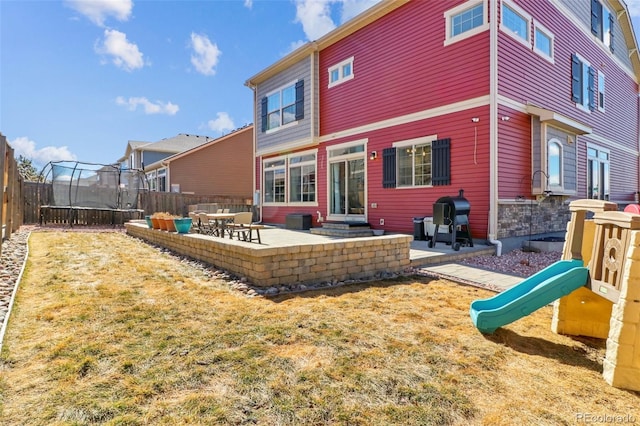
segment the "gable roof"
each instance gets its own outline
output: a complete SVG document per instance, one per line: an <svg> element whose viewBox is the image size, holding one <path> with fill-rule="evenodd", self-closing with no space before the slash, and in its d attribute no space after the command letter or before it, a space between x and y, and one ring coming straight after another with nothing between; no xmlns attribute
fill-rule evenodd
<svg viewBox="0 0 640 426"><path fill-rule="evenodd" d="M247 80L244 84L249 87L253 87L258 84L279 73L314 52L325 48L350 35L410 1L411 0L381 0L381 1L340 26L331 31L317 40L308 42L281 59Z"/></svg>
<svg viewBox="0 0 640 426"><path fill-rule="evenodd" d="M173 137L163 139L159 141L137 147L142 151L165 152L170 153L177 153L185 151L206 143L212 139L211 137L207 136L184 134L179 134Z"/></svg>
<svg viewBox="0 0 640 426"><path fill-rule="evenodd" d="M226 135L220 137L215 139L209 138L208 142L206 142L190 149L185 150L177 153L169 157L162 160L162 164L167 164L172 161L194 153L212 145L218 143L225 141L241 134L244 132L253 131L253 124L251 123L239 128L232 131Z"/></svg>
<svg viewBox="0 0 640 426"><path fill-rule="evenodd" d="M628 54L632 64L634 73L638 81L640 81L640 53L638 50L638 44L629 12L629 8L625 1L626 0L610 0L611 7L613 8L617 16L617 19L625 38Z"/></svg>

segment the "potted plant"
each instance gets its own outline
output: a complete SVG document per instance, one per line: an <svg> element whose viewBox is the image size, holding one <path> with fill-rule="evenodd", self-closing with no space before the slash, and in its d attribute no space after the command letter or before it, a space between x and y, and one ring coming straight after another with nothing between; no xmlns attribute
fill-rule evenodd
<svg viewBox="0 0 640 426"><path fill-rule="evenodd" d="M182 234L187 233L188 233L192 225L192 218L190 217L179 217L173 219L174 225L177 232Z"/></svg>

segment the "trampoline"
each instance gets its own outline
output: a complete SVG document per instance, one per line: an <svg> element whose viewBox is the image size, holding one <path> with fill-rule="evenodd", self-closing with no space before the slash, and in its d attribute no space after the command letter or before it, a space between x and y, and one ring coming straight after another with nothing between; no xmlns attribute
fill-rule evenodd
<svg viewBox="0 0 640 426"><path fill-rule="evenodd" d="M144 218L143 210L138 209L138 196L141 192L149 190L143 170L122 168L119 164L99 164L74 161L57 161L48 163L41 171L38 193L40 208L40 224L55 223L63 223L71 226L75 225L122 224L128 220Z"/></svg>

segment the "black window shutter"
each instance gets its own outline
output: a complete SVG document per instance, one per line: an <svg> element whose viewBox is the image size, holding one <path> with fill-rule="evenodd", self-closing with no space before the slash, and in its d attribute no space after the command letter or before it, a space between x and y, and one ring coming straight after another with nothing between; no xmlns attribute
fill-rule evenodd
<svg viewBox="0 0 640 426"><path fill-rule="evenodd" d="M598 0L591 0L591 32L595 35L601 38L601 26L600 24L602 12L602 6Z"/></svg>
<svg viewBox="0 0 640 426"><path fill-rule="evenodd" d="M609 26L610 30L609 31L610 43L609 47L611 52L614 53L615 50L614 45L614 30L615 20L613 14L609 14Z"/></svg>
<svg viewBox="0 0 640 426"><path fill-rule="evenodd" d="M262 132L265 132L267 129L268 106L268 104L267 97L263 97L261 101L261 110Z"/></svg>
<svg viewBox="0 0 640 426"><path fill-rule="evenodd" d="M383 150L383 188L396 188L396 148L387 148Z"/></svg>
<svg viewBox="0 0 640 426"><path fill-rule="evenodd" d="M304 80L300 80L296 82L295 89L296 94L295 113L295 120L300 120L304 118Z"/></svg>
<svg viewBox="0 0 640 426"><path fill-rule="evenodd" d="M595 110L597 103L596 95L598 93L595 89L595 84L597 80L596 70L589 66L588 73L588 106L591 111Z"/></svg>
<svg viewBox="0 0 640 426"><path fill-rule="evenodd" d="M450 149L451 139L449 138L432 141L432 185L437 186L450 184Z"/></svg>
<svg viewBox="0 0 640 426"><path fill-rule="evenodd" d="M571 58L571 75L572 101L578 103L582 103L582 63L576 55L572 53Z"/></svg>

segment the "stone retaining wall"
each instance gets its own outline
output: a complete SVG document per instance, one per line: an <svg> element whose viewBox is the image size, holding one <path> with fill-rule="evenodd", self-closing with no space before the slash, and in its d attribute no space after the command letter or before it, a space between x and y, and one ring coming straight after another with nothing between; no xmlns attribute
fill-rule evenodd
<svg viewBox="0 0 640 426"><path fill-rule="evenodd" d="M197 234L181 234L148 228L145 223L128 222L125 226L128 234L167 248L176 252L213 265L217 267L247 278L253 285L264 287L295 284L311 284L325 282L372 278L383 273L401 273L410 266L410 244L413 238L407 235L388 235L371 238L355 238L328 241L322 244L306 244L302 241L299 245L278 247Z"/></svg>

